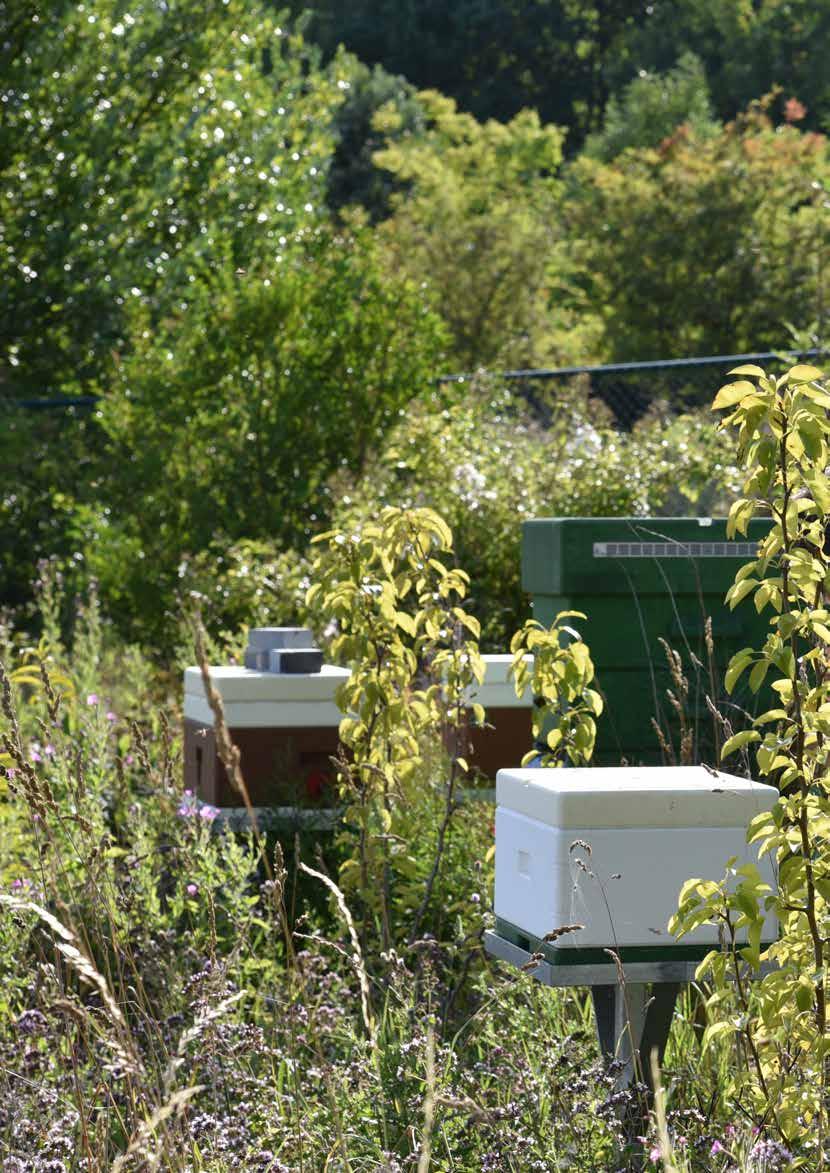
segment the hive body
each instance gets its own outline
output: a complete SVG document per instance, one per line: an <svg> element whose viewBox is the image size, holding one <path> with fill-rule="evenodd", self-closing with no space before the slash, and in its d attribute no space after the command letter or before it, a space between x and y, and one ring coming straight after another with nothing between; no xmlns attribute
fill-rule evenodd
<svg viewBox="0 0 830 1173"><path fill-rule="evenodd" d="M767 883L774 884L773 863L768 855L759 861L756 848L746 844L746 828L754 816L773 807L779 795L774 788L721 773L715 776L702 767L500 770L497 781L495 908L498 932L521 943L534 943L563 926L582 925L545 947L551 960L608 960L602 950L613 947L632 960L705 952L719 941L717 926L703 926L675 943L667 923L676 910L680 887L691 877L721 880L728 860L737 856L736 867L755 862ZM774 940L778 928L771 915L765 923L764 940Z"/></svg>

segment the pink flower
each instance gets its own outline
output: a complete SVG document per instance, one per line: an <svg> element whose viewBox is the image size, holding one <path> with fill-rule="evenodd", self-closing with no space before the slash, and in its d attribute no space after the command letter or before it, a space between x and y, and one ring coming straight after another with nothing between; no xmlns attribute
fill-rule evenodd
<svg viewBox="0 0 830 1173"><path fill-rule="evenodd" d="M727 1151L725 1147L719 1140L715 1140L712 1145L710 1149L710 1155L713 1156Z"/></svg>
<svg viewBox="0 0 830 1173"><path fill-rule="evenodd" d="M183 793L186 798L191 798L193 797L193 793L192 789L185 789Z"/></svg>
<svg viewBox="0 0 830 1173"><path fill-rule="evenodd" d="M29 754L31 762L39 763L43 760L39 751L39 747L37 744L33 744L30 748Z"/></svg>
<svg viewBox="0 0 830 1173"><path fill-rule="evenodd" d="M661 1150L659 1146L654 1146L650 1151L649 1155L649 1159L652 1163L656 1164L660 1161L661 1157Z"/></svg>
<svg viewBox="0 0 830 1173"><path fill-rule="evenodd" d="M199 809L199 816L204 820L211 821L219 815L219 809L208 804L202 804Z"/></svg>
<svg viewBox="0 0 830 1173"><path fill-rule="evenodd" d="M117 721L117 715L112 711L108 711L106 714L106 720L111 723Z"/></svg>
<svg viewBox="0 0 830 1173"><path fill-rule="evenodd" d="M198 891L198 886L194 883L187 883L186 891L189 896L195 896Z"/></svg>
<svg viewBox="0 0 830 1173"><path fill-rule="evenodd" d="M131 766L134 762L134 758L132 754L127 754L124 760L126 766Z"/></svg>
<svg viewBox="0 0 830 1173"><path fill-rule="evenodd" d="M55 754L55 749L51 744L47 744L43 749L43 753L48 757L53 757Z"/></svg>
<svg viewBox="0 0 830 1173"><path fill-rule="evenodd" d="M13 780L16 775L16 768L12 767L5 767L6 776L9 780Z"/></svg>
<svg viewBox="0 0 830 1173"><path fill-rule="evenodd" d="M98 705L99 700L99 696L95 693L91 693L87 695L86 701L87 705L92 706Z"/></svg>
<svg viewBox="0 0 830 1173"><path fill-rule="evenodd" d="M725 1136L729 1139L733 1138L736 1134L737 1130L735 1126L729 1123L724 1130Z"/></svg>
<svg viewBox="0 0 830 1173"><path fill-rule="evenodd" d="M24 886L24 882L21 878L17 878L12 882L11 886L13 891L17 891L21 890Z"/></svg>

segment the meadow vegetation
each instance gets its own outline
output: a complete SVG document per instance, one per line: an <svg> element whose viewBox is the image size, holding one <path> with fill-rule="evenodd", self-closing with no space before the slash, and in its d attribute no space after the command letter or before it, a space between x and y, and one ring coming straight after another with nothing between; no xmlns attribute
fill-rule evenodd
<svg viewBox="0 0 830 1173"><path fill-rule="evenodd" d="M738 453L748 479L730 514L736 531L765 509L776 524L730 593L736 606L748 592L774 613L766 646L737 654L726 683L730 689L752 661L754 689L771 670L782 706L723 744L723 757L759 744L758 769L782 787L782 804L751 829L779 859L780 889L771 892L749 868L734 880L689 880L675 926L682 933L704 918L724 921L724 945L700 966L701 986L681 1001L664 1067L662 1112L650 1117L645 1085L623 1089L597 1056L585 991L551 991L486 959L481 936L492 921L492 806L460 800L468 774L463 694L481 675L478 620L465 608L470 579L452 563L452 531L434 510L392 507L317 541L306 602L316 625L334 624L330 653L355 668L340 694L347 756L337 764L342 820L332 834L229 832L213 809L183 790L176 704L139 652L123 648L94 595L81 602L70 631L63 629L60 584L47 572L38 588L44 636L35 650L11 626L3 629L3 857L0 1044L4 1054L0 1143L7 1169L557 1169L817 1169L825 1163L826 750L826 519L827 393L812 368L798 367L779 380L748 369L715 400L742 432ZM600 703L586 646L530 624L512 641L520 676L526 648L538 653L532 677L552 764L589 760ZM774 906L783 924L772 973L757 981L761 917ZM195 617L197 646L205 656L201 619Z"/></svg>

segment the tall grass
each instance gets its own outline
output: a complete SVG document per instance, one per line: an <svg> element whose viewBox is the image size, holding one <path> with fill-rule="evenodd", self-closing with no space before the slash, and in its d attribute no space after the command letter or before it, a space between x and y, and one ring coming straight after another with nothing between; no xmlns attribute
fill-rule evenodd
<svg viewBox="0 0 830 1173"><path fill-rule="evenodd" d="M71 635L25 659L21 633L9 632L2 730L6 755L0 809L0 1164L7 1173L116 1170L227 1171L408 1170L624 1170L647 1163L656 1132L639 1141L624 1129L625 1110L642 1089L621 1092L598 1056L586 992L545 990L529 976L491 963L481 949L482 932L492 921L492 807L480 802L455 809L436 879L431 852L444 807L426 780L414 819L413 886L435 885L414 940L403 930L384 946L380 916L361 940L336 878L345 847L332 836L277 842L263 833L231 834L183 792L177 710L144 664L112 643L106 623L88 600ZM665 1134L690 1168L727 1169L745 1128L718 1096L717 1051L700 1058L692 1002L683 1001L665 1067ZM438 730L421 767L433 770L443 751ZM384 924L410 926L391 910ZM10 678L24 661L38 670Z"/></svg>

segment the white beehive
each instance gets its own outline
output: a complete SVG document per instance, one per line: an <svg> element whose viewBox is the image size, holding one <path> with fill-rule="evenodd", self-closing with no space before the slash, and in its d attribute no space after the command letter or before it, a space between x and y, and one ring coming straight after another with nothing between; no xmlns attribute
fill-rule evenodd
<svg viewBox="0 0 830 1173"><path fill-rule="evenodd" d="M718 928L705 925L675 942L666 925L676 911L680 888L691 877L721 880L727 860L738 856L738 865L756 862L765 880L774 886L773 863L768 853L759 861L756 848L746 844L746 828L754 816L773 807L779 792L770 786L697 767L585 768L581 769L502 769L497 777L495 909L498 933L526 947L566 924L585 926L559 938L547 951L564 960L577 960L579 952L616 948L633 959L666 956L666 950L707 949L718 942ZM774 940L778 931L774 918L767 917L763 940Z"/></svg>
<svg viewBox="0 0 830 1173"><path fill-rule="evenodd" d="M270 672L260 672L237 666L214 666L210 668L211 681L223 700L227 723L232 728L337 726L343 717L334 699L337 687L351 675L348 669L324 664L318 673L283 675ZM201 672L197 666L185 669L184 717L208 725L213 724L213 715L205 694Z"/></svg>

